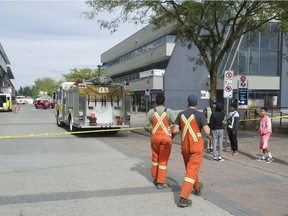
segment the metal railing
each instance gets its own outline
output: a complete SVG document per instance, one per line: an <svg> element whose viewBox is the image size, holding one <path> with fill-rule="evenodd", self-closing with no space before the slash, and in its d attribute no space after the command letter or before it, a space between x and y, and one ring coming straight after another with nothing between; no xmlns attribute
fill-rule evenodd
<svg viewBox="0 0 288 216"><path fill-rule="evenodd" d="M268 110L267 112L272 121L272 126L273 130L282 131L287 131L288 129L288 107L281 107L279 108L273 108ZM241 113L240 128L245 130L248 129L254 129L259 127L260 119L260 111L261 107L251 107L245 111L240 111Z"/></svg>

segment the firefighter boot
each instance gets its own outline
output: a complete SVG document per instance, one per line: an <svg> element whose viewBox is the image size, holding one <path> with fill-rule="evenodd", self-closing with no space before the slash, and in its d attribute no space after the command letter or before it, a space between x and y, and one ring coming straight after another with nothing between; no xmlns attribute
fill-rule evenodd
<svg viewBox="0 0 288 216"><path fill-rule="evenodd" d="M189 199L185 199L181 197L180 196L179 204L178 202L178 207L183 207L181 208L186 207L191 207L192 205L192 201Z"/></svg>

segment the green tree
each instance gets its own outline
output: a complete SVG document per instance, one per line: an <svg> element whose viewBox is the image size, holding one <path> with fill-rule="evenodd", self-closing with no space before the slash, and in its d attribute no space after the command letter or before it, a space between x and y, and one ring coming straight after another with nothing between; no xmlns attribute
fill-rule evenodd
<svg viewBox="0 0 288 216"><path fill-rule="evenodd" d="M113 32L117 30L121 23L127 22L131 22L135 24L142 23L149 23L153 24L158 28L172 23L175 27L175 32L184 44L189 48L196 46L200 53L198 57L192 59L199 65L204 65L207 69L210 75L210 90L212 99L216 99L216 88L217 76L220 64L225 56L226 52L232 47L234 42L238 40L243 34L259 29L265 33L265 24L271 21L278 21L278 26L282 31L286 32L288 16L288 2L282 1L211 1L157 0L153 1L147 0L128 0L130 1L122 0L117 1L107 0L103 1L99 0L89 0L85 2L92 9L85 14L91 19L95 18L99 13L106 12L115 16L108 20L97 20L100 24L101 28L106 28Z"/></svg>
<svg viewBox="0 0 288 216"><path fill-rule="evenodd" d="M65 81L69 81L72 82L77 80L78 79L88 80L97 76L99 76L105 74L105 71L100 69L93 69L85 68L79 69L75 68L70 70L70 73L66 74L62 74L63 77Z"/></svg>
<svg viewBox="0 0 288 216"><path fill-rule="evenodd" d="M24 87L20 86L19 90L17 91L17 95L28 96L32 97L33 93L33 86L28 86Z"/></svg>
<svg viewBox="0 0 288 216"><path fill-rule="evenodd" d="M34 83L35 83L35 87L32 89L33 93L33 97L37 97L40 91L47 92L48 95L51 96L52 96L53 92L57 89L60 84L61 81L55 81L54 79L46 77L42 78L40 78L35 80Z"/></svg>

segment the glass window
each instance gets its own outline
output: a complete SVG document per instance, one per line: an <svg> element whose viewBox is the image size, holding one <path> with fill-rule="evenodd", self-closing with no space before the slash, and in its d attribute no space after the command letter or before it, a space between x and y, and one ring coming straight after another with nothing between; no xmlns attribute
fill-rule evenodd
<svg viewBox="0 0 288 216"><path fill-rule="evenodd" d="M246 49L248 47L247 40L247 34L246 34L242 36L242 39L240 47L241 50Z"/></svg>
<svg viewBox="0 0 288 216"><path fill-rule="evenodd" d="M254 75L258 74L259 68L259 50L257 49L251 49L249 56L249 75Z"/></svg>
<svg viewBox="0 0 288 216"><path fill-rule="evenodd" d="M239 51L239 74L244 75L248 75L248 52L246 51L247 52L243 51Z"/></svg>
<svg viewBox="0 0 288 216"><path fill-rule="evenodd" d="M110 62L106 63L107 66L110 67L117 64L121 62L123 62L140 55L147 52L151 50L159 47L166 44L166 43L171 42L175 43L176 36L171 35L167 35L163 37L158 39L131 52L125 55L113 60Z"/></svg>
<svg viewBox="0 0 288 216"><path fill-rule="evenodd" d="M273 49L279 49L279 44L278 46L279 38L279 31L277 29L277 24L275 23L271 23L271 27L270 31L271 35L270 40L270 48Z"/></svg>
<svg viewBox="0 0 288 216"><path fill-rule="evenodd" d="M248 41L252 44L250 46L251 48L255 48L255 49L259 48L259 35L260 35L258 30L254 30L256 31L250 32L250 41Z"/></svg>
<svg viewBox="0 0 288 216"><path fill-rule="evenodd" d="M269 51L267 50L261 50L260 53L260 66L259 75L268 75L269 73Z"/></svg>
<svg viewBox="0 0 288 216"><path fill-rule="evenodd" d="M261 38L260 47L265 49L269 49L269 36L265 34L261 34Z"/></svg>
<svg viewBox="0 0 288 216"><path fill-rule="evenodd" d="M277 61L278 63L277 59L278 61L278 52L276 51L272 51L271 49L269 57L269 75L272 76L277 76L278 74L278 66Z"/></svg>
<svg viewBox="0 0 288 216"><path fill-rule="evenodd" d="M237 53L235 57L234 62L232 66L232 70L234 70L234 76L237 75L239 75L239 53ZM230 54L234 56L230 56L233 58L234 58L235 52L235 51L232 53ZM230 65L229 66L230 68Z"/></svg>

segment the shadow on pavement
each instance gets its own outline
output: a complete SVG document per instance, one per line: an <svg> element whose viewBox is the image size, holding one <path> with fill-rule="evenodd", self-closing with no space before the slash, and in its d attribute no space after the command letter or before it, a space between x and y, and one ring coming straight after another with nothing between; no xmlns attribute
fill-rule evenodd
<svg viewBox="0 0 288 216"><path fill-rule="evenodd" d="M239 151L239 153L253 160L257 159L255 157L255 156L245 152L241 151ZM274 157L273 156L274 162L279 163L284 165L288 165L288 162L285 161ZM256 155L260 157L261 155L262 154L258 154Z"/></svg>
<svg viewBox="0 0 288 216"><path fill-rule="evenodd" d="M175 204L177 204L179 200L179 193L181 189L181 188L179 185L178 181L173 178L169 176L167 178L167 183L169 184L169 188L170 188L174 196L174 200ZM130 168L131 171L135 171L142 175L143 176L150 182L151 182L151 187L155 185L153 185L153 180L151 177L150 169L145 166L141 164L135 164L134 167ZM155 190L168 190L166 189L156 189L155 187Z"/></svg>

